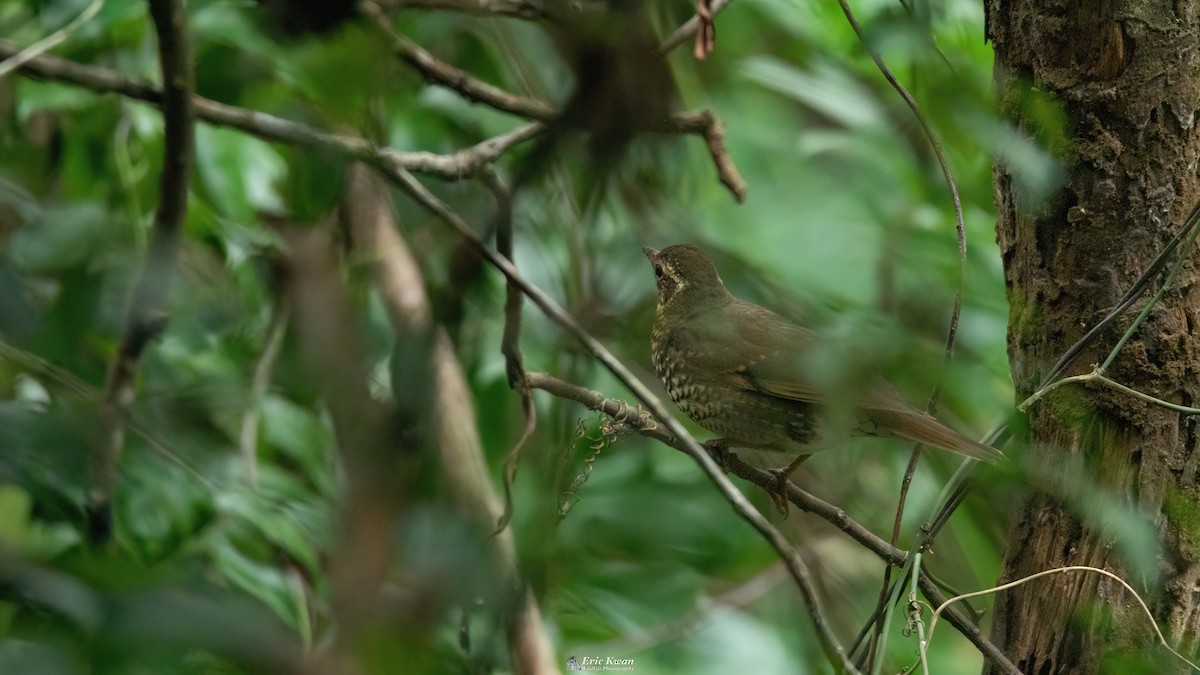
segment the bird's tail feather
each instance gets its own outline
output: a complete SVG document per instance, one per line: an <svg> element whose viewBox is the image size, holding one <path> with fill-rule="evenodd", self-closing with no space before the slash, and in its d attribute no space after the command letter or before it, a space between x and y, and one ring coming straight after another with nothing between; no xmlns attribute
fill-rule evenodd
<svg viewBox="0 0 1200 675"><path fill-rule="evenodd" d="M996 449L970 439L944 425L931 415L919 411L871 410L867 413L871 421L883 435L917 442L949 450L985 462L994 463L1005 457L1003 453Z"/></svg>

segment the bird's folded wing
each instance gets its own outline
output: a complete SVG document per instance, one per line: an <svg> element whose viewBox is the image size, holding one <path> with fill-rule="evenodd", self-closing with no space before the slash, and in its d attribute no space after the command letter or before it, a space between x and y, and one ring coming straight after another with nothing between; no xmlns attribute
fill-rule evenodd
<svg viewBox="0 0 1200 675"><path fill-rule="evenodd" d="M692 365L700 372L708 373L710 377L725 385L804 403L824 402L827 397L812 386L810 377L806 375L805 358L811 351L815 337L813 333L762 307L741 302L723 308L719 315L708 320L695 322L695 341L709 348L697 350Z"/></svg>

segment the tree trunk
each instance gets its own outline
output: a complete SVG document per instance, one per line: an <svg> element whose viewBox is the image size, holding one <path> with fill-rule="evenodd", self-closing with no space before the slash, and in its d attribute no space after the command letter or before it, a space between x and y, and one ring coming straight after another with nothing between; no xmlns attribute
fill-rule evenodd
<svg viewBox="0 0 1200 675"><path fill-rule="evenodd" d="M1196 111L1200 106L1200 24L1195 3L1040 0L992 0L987 5L988 34L996 53L995 77L1002 114L1060 158L1065 173L1060 186L1039 199L1035 186L999 162L994 175L998 233L1010 303L1009 351L1018 400L1030 395L1059 356L1109 311L1160 250L1200 196ZM1107 568L1131 583L1145 598L1168 640L1187 656L1196 652L1200 622L1200 499L1196 429L1192 420L1111 389L1067 384L1030 408L1027 465L1049 485L1054 473L1074 472L1117 502L1143 513L1158 539L1157 579L1141 576L1131 565L1112 529L1076 499L1033 486L1012 521L1002 572L1002 582L1069 564ZM1183 664L1155 645L1154 631L1133 597L1113 581L1093 573L1072 572L1045 577L998 595L992 638L1024 673L1175 672ZM1159 398L1191 406L1200 402L1200 339L1192 328L1200 321L1200 292L1190 263L1107 372L1112 379ZM1076 357L1066 374L1086 373L1105 359L1145 299Z"/></svg>

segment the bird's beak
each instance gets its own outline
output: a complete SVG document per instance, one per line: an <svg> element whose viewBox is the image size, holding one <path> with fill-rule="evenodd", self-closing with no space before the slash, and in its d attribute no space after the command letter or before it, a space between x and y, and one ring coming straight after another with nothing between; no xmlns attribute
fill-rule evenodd
<svg viewBox="0 0 1200 675"><path fill-rule="evenodd" d="M653 261L657 256L659 252L658 250L651 247L643 247L642 251L646 256L649 260Z"/></svg>

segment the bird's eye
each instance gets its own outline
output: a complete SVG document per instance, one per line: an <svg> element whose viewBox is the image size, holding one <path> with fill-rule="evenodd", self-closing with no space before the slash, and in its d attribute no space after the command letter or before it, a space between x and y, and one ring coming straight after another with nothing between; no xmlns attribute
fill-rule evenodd
<svg viewBox="0 0 1200 675"><path fill-rule="evenodd" d="M656 278L660 278L663 276L664 272L662 265L655 264L654 269Z"/></svg>

